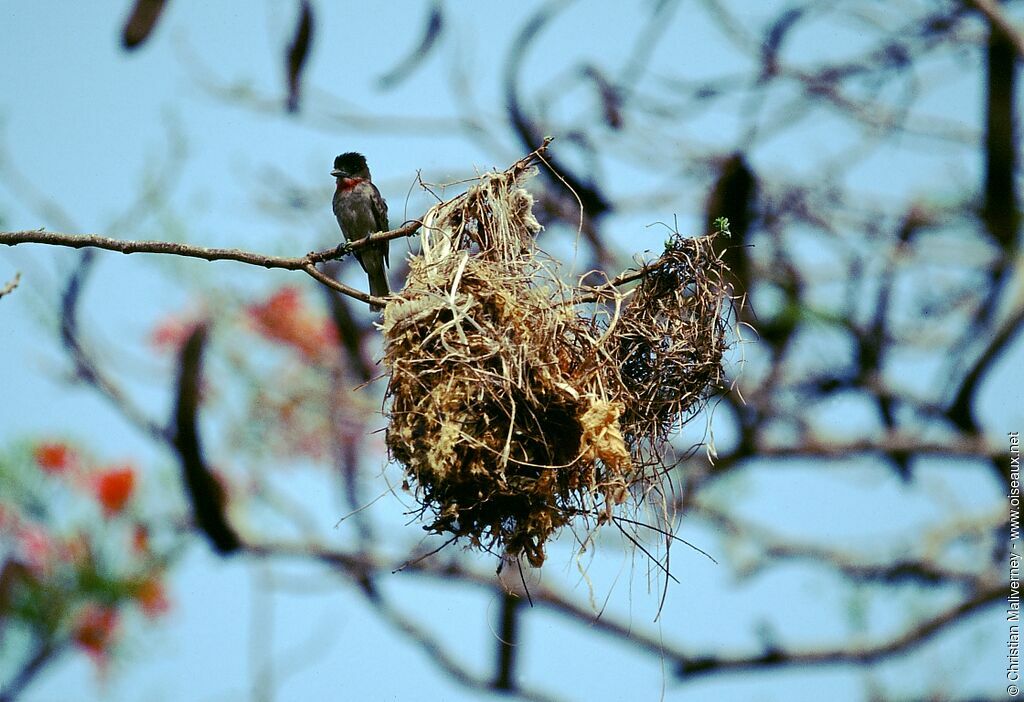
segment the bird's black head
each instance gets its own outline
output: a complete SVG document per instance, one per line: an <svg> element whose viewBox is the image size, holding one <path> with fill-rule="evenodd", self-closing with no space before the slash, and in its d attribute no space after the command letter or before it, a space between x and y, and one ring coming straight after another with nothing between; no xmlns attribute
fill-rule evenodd
<svg viewBox="0 0 1024 702"><path fill-rule="evenodd" d="M362 154L355 152L348 152L337 156L334 161L334 169L331 174L335 177L357 177L369 179L370 177L368 166L365 158Z"/></svg>

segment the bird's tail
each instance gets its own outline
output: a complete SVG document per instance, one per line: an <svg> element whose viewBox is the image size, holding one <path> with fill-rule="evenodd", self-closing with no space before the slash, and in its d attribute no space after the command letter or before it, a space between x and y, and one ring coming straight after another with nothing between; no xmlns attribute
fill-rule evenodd
<svg viewBox="0 0 1024 702"><path fill-rule="evenodd" d="M384 267L384 263L383 256L371 251L369 256L364 256L363 261L368 277L369 281L370 294L375 297L385 297L390 294L390 290L386 273ZM375 312L380 311L380 307L373 305L370 309Z"/></svg>

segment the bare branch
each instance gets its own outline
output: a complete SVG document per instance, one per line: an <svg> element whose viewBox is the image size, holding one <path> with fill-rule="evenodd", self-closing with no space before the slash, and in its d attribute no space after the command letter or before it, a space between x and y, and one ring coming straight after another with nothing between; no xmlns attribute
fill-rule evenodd
<svg viewBox="0 0 1024 702"><path fill-rule="evenodd" d="M319 270L312 263L308 263L301 268L309 275L319 282L336 291L363 302L380 307L387 303L383 298L375 297L344 284L327 275Z"/></svg>
<svg viewBox="0 0 1024 702"><path fill-rule="evenodd" d="M119 240L99 235L80 235L46 231L42 229L0 232L0 244L10 246L27 243L34 243L75 248L97 248L126 254L139 253L167 254L201 259L209 261L226 260L268 268L303 271L321 283L341 293L372 305L383 306L385 300L371 296L341 283L316 269L315 264L340 259L364 248L395 239L411 236L423 226L420 220L410 220L398 228L383 232L377 232L356 241L344 242L333 248L312 252L300 257L275 256L233 248L209 248L174 242ZM540 161L552 140L547 136L536 149L511 165L505 172L516 176Z"/></svg>
<svg viewBox="0 0 1024 702"><path fill-rule="evenodd" d="M341 258L363 248L380 242L412 235L420 228L420 221L410 221L398 228L387 232L378 232L357 241L345 243L333 248L308 254L301 257L286 257L269 255L237 249L202 247L173 242L120 240L98 235L80 235L36 230L0 232L0 244L11 246L27 243L33 243L74 248L97 248L126 254L139 253L167 254L213 261L225 260L263 267L290 270L301 270L328 287L358 300L372 304L380 304L384 301L370 296L333 279L314 268L317 263Z"/></svg>
<svg viewBox="0 0 1024 702"><path fill-rule="evenodd" d="M658 262L656 261L649 264L644 265L637 269L626 271L603 284L594 287L590 293L579 298L575 302L580 304L585 303L595 302L603 298L608 298L613 297L617 294L616 287L622 285L639 280L658 267Z"/></svg>
<svg viewBox="0 0 1024 702"><path fill-rule="evenodd" d="M957 426L964 430L974 429L976 425L972 412L972 406L978 386L989 370L993 367L995 362L1024 328L1024 305L1008 319L990 340L986 347L965 376L948 411L949 418Z"/></svg>
<svg viewBox="0 0 1024 702"><path fill-rule="evenodd" d="M883 642L870 645L845 647L797 652L774 649L759 655L729 658L716 656L682 657L678 662L677 672L681 677L691 680L696 677L717 673L734 673L775 668L835 664L848 664L867 665L875 663L887 656L912 649L925 643L948 626L1005 598L1007 590L1005 586L996 586L978 592L932 617L924 619L917 625Z"/></svg>
<svg viewBox="0 0 1024 702"><path fill-rule="evenodd" d="M705 519L717 530L740 543L756 544L763 554L756 561L737 568L746 577L782 561L804 561L840 572L853 582L871 582L888 584L911 583L920 586L947 586L955 583L970 589L977 587L992 575L948 568L935 559L906 556L880 561L833 548L825 548L809 543L801 543L769 533L764 527L741 522L727 512L707 504L700 504L695 500L690 503L690 516ZM965 536L965 529L958 529L954 538L961 539ZM987 531L995 525L978 524L979 530ZM929 534L929 538L936 538L935 534Z"/></svg>
<svg viewBox="0 0 1024 702"><path fill-rule="evenodd" d="M42 642L36 646L34 651L27 661L15 675L0 690L0 702L13 702L47 665L54 661L58 654L63 652L67 647L66 643L56 644L52 642Z"/></svg>
<svg viewBox="0 0 1024 702"><path fill-rule="evenodd" d="M200 388L202 372L202 357L207 331L205 325L199 325L190 337L181 350L177 398L175 410L175 427L172 443L180 459L185 487L196 524L219 554L226 555L238 550L241 545L239 538L228 522L224 510L226 499L222 488L212 474L203 456L197 421L200 401Z"/></svg>
<svg viewBox="0 0 1024 702"><path fill-rule="evenodd" d="M12 280L0 288L0 299L14 291L20 283L21 276L20 272L17 272Z"/></svg>
<svg viewBox="0 0 1024 702"><path fill-rule="evenodd" d="M416 644L448 675L454 680L468 688L487 691L501 691L532 702L555 702L555 698L543 693L516 686L500 687L495 683L470 671L452 655L445 648L430 632L394 607L374 591L370 591L365 588L361 590L380 616Z"/></svg>
<svg viewBox="0 0 1024 702"><path fill-rule="evenodd" d="M897 453L912 453L920 455L940 455L970 457L992 457L1006 454L1006 447L1001 447L981 436L966 434L951 437L948 441L929 440L909 432L896 430L878 438L847 442L806 440L789 446L780 446L759 442L756 452L759 457L794 457L798 456L824 458L845 459L859 454L872 453L892 454Z"/></svg>
<svg viewBox="0 0 1024 702"><path fill-rule="evenodd" d="M617 621L607 614L599 615L577 604L561 592L542 584L531 586L530 595L534 603L558 613L593 631L599 631L645 652L675 663L679 675L687 680L715 673L732 673L773 668L796 667L831 664L871 665L890 655L911 650L924 644L949 626L1003 599L1006 594L1006 587L997 583L977 590L935 615L925 619L899 633L872 644L842 646L803 651L779 648L748 656L693 655L681 646L674 646L659 635L645 633L630 623ZM365 552L349 552L320 549L310 544L281 544L247 545L247 551L255 556L312 558L343 571L357 581L365 581L384 569L393 569L383 557ZM456 562L440 562L435 559L421 559L407 564L403 571L448 582L459 581L505 593L505 589L496 578L467 569Z"/></svg>
<svg viewBox="0 0 1024 702"><path fill-rule="evenodd" d="M98 248L125 254L140 253L165 254L196 258L210 261L227 260L268 268L277 268L289 270L302 270L308 265L341 258L361 249L381 242L412 235L420 228L420 221L411 221L396 229L385 232L378 232L357 241L344 243L336 247L298 257L284 257L257 253L234 248L209 248L174 242L152 241L119 240L99 235L86 235L51 232L42 229L10 232L0 232L0 244L11 246L27 243L33 243L74 248Z"/></svg>
<svg viewBox="0 0 1024 702"><path fill-rule="evenodd" d="M165 429L134 404L116 383L104 371L83 345L78 329L78 304L87 277L92 268L92 259L91 252L85 252L78 267L69 279L62 296L61 324L60 331L61 339L72 361L76 378L87 383L95 388L116 406L129 421L158 441L164 441L168 438Z"/></svg>
<svg viewBox="0 0 1024 702"><path fill-rule="evenodd" d="M515 593L507 593L503 596L500 617L500 633L496 642L497 648L496 673L493 684L494 689L512 691L517 689L516 676L516 656L519 645L519 620L520 608L523 602L521 598Z"/></svg>
<svg viewBox="0 0 1024 702"><path fill-rule="evenodd" d="M993 26L1011 42L1019 56L1024 58L1024 37L1007 16L999 5L992 0L964 0L966 4L971 5L987 17Z"/></svg>

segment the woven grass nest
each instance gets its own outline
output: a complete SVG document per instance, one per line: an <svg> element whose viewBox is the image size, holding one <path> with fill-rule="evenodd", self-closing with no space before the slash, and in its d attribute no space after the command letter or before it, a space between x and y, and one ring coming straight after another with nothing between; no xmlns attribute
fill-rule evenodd
<svg viewBox="0 0 1024 702"><path fill-rule="evenodd" d="M656 478L660 449L673 431L699 410L722 377L721 362L726 343L724 265L712 246L712 237L672 237L661 257L636 272L599 288L569 286L559 281L557 264L539 251L534 240L541 227L532 214L533 200L521 183L536 171L529 156L505 172L484 174L466 193L434 207L423 219L421 254L412 258L406 287L385 308L383 326L390 406L386 442L392 458L402 465L428 531L467 539L473 546L541 566L547 540L576 517L597 526L610 520L616 507L641 498L644 485ZM628 278L640 280L630 290L612 284Z"/></svg>

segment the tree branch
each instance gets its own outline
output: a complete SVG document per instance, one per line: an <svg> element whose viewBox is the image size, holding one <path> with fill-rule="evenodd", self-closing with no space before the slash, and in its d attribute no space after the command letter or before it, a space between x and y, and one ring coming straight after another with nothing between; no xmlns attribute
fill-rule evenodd
<svg viewBox="0 0 1024 702"><path fill-rule="evenodd" d="M948 417L953 424L964 431L977 431L977 425L973 415L973 404L978 386L993 366L995 362L1024 328L1024 305L1013 314L1004 323L991 339L964 378L948 410Z"/></svg>
<svg viewBox="0 0 1024 702"><path fill-rule="evenodd" d="M445 646L425 628L401 612L378 594L368 589L360 588L360 591L383 619L413 642L418 645L423 652L451 678L466 688L489 692L499 691L530 702L557 702L557 698L552 697L542 692L516 686L504 686L472 672L447 650Z"/></svg>
<svg viewBox="0 0 1024 702"><path fill-rule="evenodd" d="M1005 598L1007 590L1006 586L995 586L976 593L973 597L963 600L957 604L886 641L872 645L801 652L774 649L756 656L728 658L716 656L682 657L677 662L677 673L681 678L692 679L697 676L715 673L733 673L774 668L834 664L848 664L867 665L875 663L887 656L905 651L920 646L948 626L964 617Z"/></svg>
<svg viewBox="0 0 1024 702"><path fill-rule="evenodd" d="M21 276L20 272L17 272L12 280L5 284L0 290L0 299L14 291L18 286L20 282Z"/></svg>
<svg viewBox="0 0 1024 702"><path fill-rule="evenodd" d="M1024 37L1005 14L1000 6L992 0L965 0L966 4L970 5L986 16L991 23L1013 46L1019 56L1024 58Z"/></svg>
<svg viewBox="0 0 1024 702"><path fill-rule="evenodd" d="M76 379L83 381L94 387L117 407L128 420L158 441L163 441L168 438L164 428L147 416L141 409L131 402L121 389L101 368L84 347L78 331L78 305L83 287L92 268L92 260L91 251L83 254L79 265L69 279L61 300L61 317L60 336L73 364Z"/></svg>
<svg viewBox="0 0 1024 702"><path fill-rule="evenodd" d="M506 592L503 597L500 615L500 633L497 639L496 673L492 687L497 690L513 691L517 689L516 674L515 670L517 649L519 645L519 616L522 600L517 594Z"/></svg>
<svg viewBox="0 0 1024 702"><path fill-rule="evenodd" d="M911 650L922 645L948 627L1004 598L1006 594L1006 585L995 584L973 591L943 611L877 643L802 651L778 648L749 656L692 655L684 647L665 641L663 637L645 633L629 623L617 621L610 615L599 616L549 586L539 584L530 588L530 596L535 604L560 614L575 622L675 664L678 675L688 681L704 675L768 669L832 664L837 665L868 665L876 663L887 656ZM246 545L247 552L259 557L281 557L312 558L342 571L357 581L369 579L377 572L394 569L386 558L370 553L319 549L314 544L277 544ZM507 592L495 578L466 568L453 561L445 563L432 558L408 562L403 572L449 582L458 581L498 591L504 596Z"/></svg>
<svg viewBox="0 0 1024 702"><path fill-rule="evenodd" d="M172 444L178 454L182 468L183 478L190 505L196 524L219 554L226 555L238 550L241 545L239 538L228 522L224 513L225 497L222 487L213 476L203 456L198 427L198 414L202 373L202 354L207 333L206 326L199 325L184 345L181 354Z"/></svg>
<svg viewBox="0 0 1024 702"><path fill-rule="evenodd" d="M0 232L0 244L10 246L33 243L74 248L97 248L126 254L147 253L174 255L211 261L226 260L268 268L303 271L319 282L339 292L371 305L383 306L385 300L367 294L343 284L318 270L316 264L340 259L364 248L395 239L411 236L421 228L422 221L411 220L399 227L385 232L377 232L356 241L345 242L329 249L311 252L301 257L274 256L235 248L209 248L174 242L154 241L119 240L99 235L84 235L49 232L44 229ZM517 176L538 161L547 149L552 138L545 138L539 147L510 166L505 172Z"/></svg>
<svg viewBox="0 0 1024 702"><path fill-rule="evenodd" d="M341 293L370 304L381 304L383 300L369 295L336 281L315 268L315 264L331 260L340 259L361 249L382 242L413 235L420 229L421 221L410 221L395 229L376 233L354 242L346 242L332 248L307 254L300 257L275 256L231 248L209 248L174 242L152 241L119 240L99 235L80 235L36 230L0 232L0 244L11 246L27 243L33 243L74 248L95 248L127 254L146 253L174 255L211 261L226 260L268 268L303 271L321 283Z"/></svg>
<svg viewBox="0 0 1024 702"><path fill-rule="evenodd" d="M0 702L13 702L47 665L55 659L56 655L64 650L65 644L56 644L51 641L43 641L36 646L31 656L21 668L0 690Z"/></svg>

